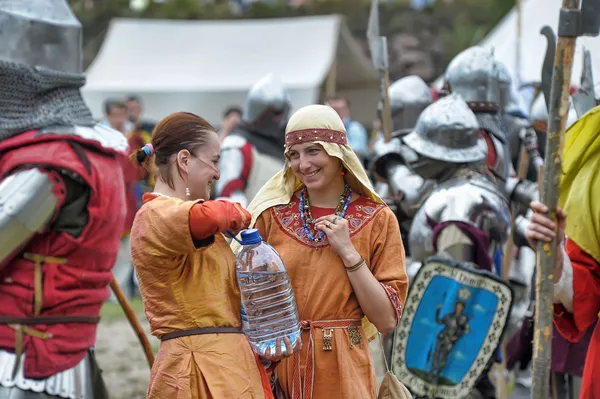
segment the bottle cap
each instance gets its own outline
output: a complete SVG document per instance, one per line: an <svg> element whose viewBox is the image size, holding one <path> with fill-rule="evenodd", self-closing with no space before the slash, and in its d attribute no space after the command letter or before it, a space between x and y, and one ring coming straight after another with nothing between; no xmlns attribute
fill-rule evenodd
<svg viewBox="0 0 600 399"><path fill-rule="evenodd" d="M256 229L248 229L241 232L241 244L244 245L250 245L257 244L262 242L262 238L260 235L259 231Z"/></svg>

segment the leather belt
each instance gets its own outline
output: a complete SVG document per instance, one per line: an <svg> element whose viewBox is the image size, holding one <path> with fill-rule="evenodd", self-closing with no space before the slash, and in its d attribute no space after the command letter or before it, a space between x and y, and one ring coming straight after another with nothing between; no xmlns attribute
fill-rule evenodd
<svg viewBox="0 0 600 399"><path fill-rule="evenodd" d="M242 329L238 327L208 327L204 328L198 328L167 333L160 337L161 341L164 341L176 338L187 336L209 334L235 333L240 334L242 333Z"/></svg>

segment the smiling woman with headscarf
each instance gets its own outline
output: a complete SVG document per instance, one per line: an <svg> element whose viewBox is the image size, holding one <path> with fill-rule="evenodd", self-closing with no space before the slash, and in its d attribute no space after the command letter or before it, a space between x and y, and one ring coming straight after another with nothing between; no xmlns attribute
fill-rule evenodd
<svg viewBox="0 0 600 399"><path fill-rule="evenodd" d="M374 398L378 392L369 350L368 341L374 334L364 330L361 321L365 315L381 333L388 333L395 327L401 315L407 291L404 250L396 217L374 191L358 159L347 143L346 132L342 121L332 108L321 105L311 105L297 111L287 124L285 151L287 162L283 169L264 186L249 206L253 224L260 232L263 239L276 248L282 257L291 280L303 329L303 349L291 358L283 360L276 370L279 385L286 398Z"/></svg>

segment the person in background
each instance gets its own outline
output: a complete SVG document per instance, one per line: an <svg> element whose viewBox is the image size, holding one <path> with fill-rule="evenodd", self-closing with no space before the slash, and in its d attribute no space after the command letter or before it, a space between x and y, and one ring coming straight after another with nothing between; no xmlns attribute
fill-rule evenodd
<svg viewBox="0 0 600 399"><path fill-rule="evenodd" d="M366 130L360 122L352 120L350 113L350 104L348 100L342 97L332 97L328 99L326 104L333 108L338 114L342 120L347 133L348 143L350 147L357 155L362 163L368 155L368 135Z"/></svg>
<svg viewBox="0 0 600 399"><path fill-rule="evenodd" d="M153 192L144 194L142 206L134 220L131 237L133 258L147 317L153 334L162 341L152 369L147 397L151 399L174 398L273 398L269 382L264 368L241 330L241 297L236 278L235 258L223 235L229 230L236 234L247 227L250 221L250 214L238 204L227 201L209 201L211 186L219 177L220 144L215 129L200 116L178 111L157 123L151 143L138 150L132 157L142 168L153 162L157 168L157 181Z"/></svg>
<svg viewBox="0 0 600 399"><path fill-rule="evenodd" d="M136 183L138 179L136 168L124 157L121 165L125 181L125 215L126 213L124 229L122 233L118 255L112 270L113 275L115 279L120 286L125 296L131 298L135 292L135 287L129 235L134 216L137 210L136 187ZM105 120L99 123L121 132L129 141L129 135L134 125L127 119L127 106L124 102L113 99L107 99L104 104ZM109 300L112 302L117 302L116 296L111 292Z"/></svg>
<svg viewBox="0 0 600 399"><path fill-rule="evenodd" d="M143 110L140 98L134 95L130 95L126 101L128 120L133 124L133 128L129 136L128 140L131 152L138 149L151 142L152 138L152 133L156 124L143 120L141 116ZM136 182L134 188L137 208L141 207L142 197L144 193L149 192L155 183L155 168L151 166L146 170L137 169L135 173L136 175Z"/></svg>
<svg viewBox="0 0 600 399"><path fill-rule="evenodd" d="M224 139L236 128L241 120L242 116L242 112L241 108L237 106L233 106L226 109L224 113L221 128L218 133L220 142L223 143Z"/></svg>
<svg viewBox="0 0 600 399"><path fill-rule="evenodd" d="M290 95L282 81L275 74L269 73L257 81L249 90L245 102L241 120L235 129L226 136L221 143L221 151L220 168L222 172L221 179L215 183L213 198L233 200L245 206L252 200L264 184L284 166L286 160L282 150L285 143L285 127L288 120L291 107Z"/></svg>
<svg viewBox="0 0 600 399"><path fill-rule="evenodd" d="M121 101L113 99L107 99L104 103L104 110L105 118L100 124L119 131L127 137L133 128L133 124L127 119L127 107L125 103Z"/></svg>
<svg viewBox="0 0 600 399"><path fill-rule="evenodd" d="M143 108L141 101L139 97L135 95L129 95L125 102L127 110L127 115L128 119L133 125L133 131L137 131L142 132L150 136L155 126L155 123L142 119ZM147 142L150 142L149 137Z"/></svg>

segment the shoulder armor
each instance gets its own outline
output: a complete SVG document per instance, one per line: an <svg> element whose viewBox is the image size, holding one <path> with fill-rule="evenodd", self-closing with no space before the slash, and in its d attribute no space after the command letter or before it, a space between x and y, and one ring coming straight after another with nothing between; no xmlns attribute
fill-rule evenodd
<svg viewBox="0 0 600 399"><path fill-rule="evenodd" d="M373 150L373 157L370 164L371 171L380 181L387 181L389 168L399 163L404 163L401 153L401 143L399 138L394 138L386 143L384 139L380 138L375 142Z"/></svg>
<svg viewBox="0 0 600 399"><path fill-rule="evenodd" d="M16 172L10 175L0 182L0 242L0 267L14 256L17 251L21 250L34 235L44 230L54 214L60 199L54 191L55 182L51 181L51 176L37 169L30 169Z"/></svg>
<svg viewBox="0 0 600 399"><path fill-rule="evenodd" d="M128 143L126 137L120 132L109 127L98 124L93 127L77 126L53 127L42 129L38 132L38 135L46 135L50 134L63 135L72 135L77 136L83 139L95 142L101 147L106 149L124 153L128 151Z"/></svg>
<svg viewBox="0 0 600 399"><path fill-rule="evenodd" d="M242 147L248 143L247 139L244 137L240 135L233 133L226 136L221 145L221 151L227 150L230 149L238 149Z"/></svg>

